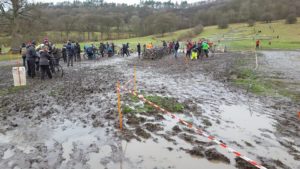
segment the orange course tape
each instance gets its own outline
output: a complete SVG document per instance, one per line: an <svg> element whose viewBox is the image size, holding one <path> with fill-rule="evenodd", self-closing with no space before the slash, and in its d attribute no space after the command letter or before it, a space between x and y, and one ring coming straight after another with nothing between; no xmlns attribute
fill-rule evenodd
<svg viewBox="0 0 300 169"><path fill-rule="evenodd" d="M120 87L122 88L135 96L136 96L145 103L146 103L152 106L158 110L170 116L177 121L191 129L192 129L198 134L208 138L210 140L216 143L223 148L228 150L231 153L240 158L241 158L246 161L250 164L260 169L268 169L251 159L243 155L239 152L234 149L227 146L222 140L218 139L215 137L210 135L201 129L197 127L192 124L185 121L168 111L160 107L154 103L146 99L145 98L143 95L139 95L135 92L124 87Z"/></svg>

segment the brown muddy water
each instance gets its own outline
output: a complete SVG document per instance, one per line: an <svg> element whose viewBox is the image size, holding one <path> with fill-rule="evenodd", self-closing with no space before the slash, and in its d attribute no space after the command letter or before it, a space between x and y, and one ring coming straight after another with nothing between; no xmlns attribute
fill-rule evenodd
<svg viewBox="0 0 300 169"><path fill-rule="evenodd" d="M292 103L287 99L280 100L281 106L277 108L278 102L272 98L262 98L254 96L214 78L212 73L215 64L220 65L230 59L231 53L223 55L217 55L204 61L186 62L181 58L175 59L170 56L158 61L141 61L135 56L127 58L116 57L93 62L86 61L76 65L72 68L66 68L66 77L62 80L54 79L40 84L36 84L38 80L29 80L29 87L23 92L11 93L0 98L1 104L0 147L0 168L17 169L37 168L76 169L179 169L187 168L231 169L237 168L234 156L216 145L210 143L208 139L190 131L165 115L160 116L156 114L138 113L133 116L138 119L137 124L129 123L129 115L124 114L124 131L120 132L118 128L118 118L116 108L116 100L115 85L118 79L123 83L132 78L133 74L133 65L136 65L137 71L138 90L143 92L147 95L155 95L173 97L188 107L184 112L176 114L186 120L192 122L212 135L218 137L230 146L245 155L263 164L268 168L300 169L300 147L299 124L293 116L285 116L287 110L296 112L299 105ZM2 78L10 77L10 69L1 69ZM153 130L146 127L151 123L162 129ZM137 128L150 135L145 138L137 132ZM195 154L190 151L199 146L201 151ZM122 100L123 104L135 105L128 100ZM217 151L211 158L209 153L213 148ZM3 89L9 82L0 81ZM290 131L285 130L284 126L292 126ZM27 105L18 105L23 100ZM284 120L293 121L289 124ZM236 52L235 56L242 55ZM247 167L238 166L242 169Z"/></svg>

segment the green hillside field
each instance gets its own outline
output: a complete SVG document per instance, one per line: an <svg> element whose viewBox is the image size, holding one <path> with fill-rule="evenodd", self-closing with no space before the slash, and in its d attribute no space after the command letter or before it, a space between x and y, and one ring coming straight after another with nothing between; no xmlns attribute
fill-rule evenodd
<svg viewBox="0 0 300 169"><path fill-rule="evenodd" d="M219 29L218 26L209 26L204 28L203 32L192 39L193 41L197 41L202 38L209 39L216 44L226 45L228 50L253 50L255 46L255 42L258 38L261 42L261 48L264 50L296 50L300 49L300 18L298 18L298 22L295 24L286 24L284 20L275 21L271 23L256 23L253 27L249 27L247 23L230 24L227 29ZM132 38L128 39L124 39L109 41L103 41L104 43L109 42L109 43L114 42L117 46L121 46L122 44L129 43L131 48L135 49L137 43L145 44L152 43L157 46L162 45L162 40L169 41L174 41L183 36L192 29L186 29L170 33L166 33L163 37L160 35L153 35L149 36ZM0 56L0 61L15 59L20 57L16 55L10 55L6 54ZM99 47L99 40L94 42L81 42L82 49L84 45L89 45L93 44ZM62 44L57 44L57 47L62 47ZM4 52L8 50L8 48L4 48Z"/></svg>

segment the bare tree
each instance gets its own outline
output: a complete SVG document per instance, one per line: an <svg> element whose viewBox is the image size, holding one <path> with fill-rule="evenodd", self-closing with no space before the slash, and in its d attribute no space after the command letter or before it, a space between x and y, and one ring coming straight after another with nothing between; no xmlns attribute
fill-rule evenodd
<svg viewBox="0 0 300 169"><path fill-rule="evenodd" d="M175 30L176 20L177 22L176 15L172 13L165 13L167 14L163 14L160 16L155 18L154 23L154 29L156 33L160 33L162 37L163 37L166 32L171 32Z"/></svg>
<svg viewBox="0 0 300 169"><path fill-rule="evenodd" d="M1 10L0 17L0 25L9 36L10 34L12 38L11 47L14 48L18 47L21 40L22 40L21 29L24 29L23 25L21 25L20 21L25 20L31 20L33 16L30 12L33 8L34 10L34 5L29 5L27 4L27 0L1 0L0 7L0 12Z"/></svg>
<svg viewBox="0 0 300 169"><path fill-rule="evenodd" d="M72 30L74 30L75 23L76 21L76 17L69 15L65 15L60 18L60 22L62 25L67 37L67 39L69 39L69 35Z"/></svg>
<svg viewBox="0 0 300 169"><path fill-rule="evenodd" d="M140 29L141 19L137 16L135 15L131 17L130 19L131 31L136 35L134 36L138 36L140 33Z"/></svg>

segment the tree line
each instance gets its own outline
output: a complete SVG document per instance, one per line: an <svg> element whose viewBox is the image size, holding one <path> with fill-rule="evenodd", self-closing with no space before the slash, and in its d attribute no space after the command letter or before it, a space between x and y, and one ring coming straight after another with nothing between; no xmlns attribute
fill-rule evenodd
<svg viewBox="0 0 300 169"><path fill-rule="evenodd" d="M112 3L108 3L103 0L67 1L55 4L51 3L30 3L26 0L1 0L0 7L0 40L8 44L15 46L21 42L30 39L39 39L48 36L58 42L63 42L69 39L84 41L97 40L116 39L157 34L163 37L166 32L195 27L199 25L207 26L208 25L224 24L242 22L254 22L258 21L271 22L274 20L290 18L293 23L297 16L300 16L300 0L213 0L190 4L187 0L180 3L153 1L155 0L141 0L139 4L132 5Z"/></svg>

